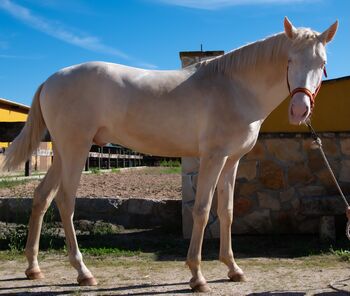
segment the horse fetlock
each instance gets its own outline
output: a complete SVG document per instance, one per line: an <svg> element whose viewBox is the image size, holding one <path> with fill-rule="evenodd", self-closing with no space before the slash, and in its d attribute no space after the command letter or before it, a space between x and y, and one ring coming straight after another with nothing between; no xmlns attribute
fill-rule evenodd
<svg viewBox="0 0 350 296"><path fill-rule="evenodd" d="M233 255L230 255L226 256L219 256L219 261L230 267L231 266L235 263L234 262Z"/></svg>
<svg viewBox="0 0 350 296"><path fill-rule="evenodd" d="M200 266L201 258L187 258L186 263L191 270L199 270Z"/></svg>

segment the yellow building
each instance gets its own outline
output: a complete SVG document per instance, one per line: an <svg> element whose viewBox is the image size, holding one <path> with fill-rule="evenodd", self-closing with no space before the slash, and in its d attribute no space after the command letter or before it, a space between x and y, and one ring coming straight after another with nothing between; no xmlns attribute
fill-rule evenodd
<svg viewBox="0 0 350 296"><path fill-rule="evenodd" d="M0 98L0 122L26 122L30 107L19 103ZM52 152L51 143L44 143L43 141L40 145L36 153L33 155L31 163L33 169L40 171L46 171L51 163L51 158ZM0 142L0 148L6 149L10 143ZM0 164L3 157L0 153Z"/></svg>
<svg viewBox="0 0 350 296"><path fill-rule="evenodd" d="M324 81L315 101L315 106L312 117L312 124L316 131L323 132L350 132L350 76L334 79ZM308 131L307 126L298 126L290 125L288 121L288 109L290 98L288 97L279 107L275 109L265 121L262 127L261 132L269 133L278 132L282 133L287 132L304 132Z"/></svg>

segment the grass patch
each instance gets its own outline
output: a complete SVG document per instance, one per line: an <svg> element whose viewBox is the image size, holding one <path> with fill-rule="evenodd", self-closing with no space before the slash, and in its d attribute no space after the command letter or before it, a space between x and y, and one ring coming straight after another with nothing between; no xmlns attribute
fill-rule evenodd
<svg viewBox="0 0 350 296"><path fill-rule="evenodd" d="M102 171L98 168L90 168L90 172L93 174L100 174L101 172Z"/></svg>
<svg viewBox="0 0 350 296"><path fill-rule="evenodd" d="M0 181L0 189L10 189L26 183L29 180L9 180L3 179L1 180Z"/></svg>
<svg viewBox="0 0 350 296"><path fill-rule="evenodd" d="M160 166L164 167L168 167L172 168L177 167L181 167L181 164L179 160L164 160L160 162Z"/></svg>
<svg viewBox="0 0 350 296"><path fill-rule="evenodd" d="M129 250L125 250L117 248L102 247L100 248L81 248L81 252L84 254L92 256L105 256L112 255L118 257L132 257L141 255L142 252L140 250L134 251Z"/></svg>
<svg viewBox="0 0 350 296"><path fill-rule="evenodd" d="M112 168L111 171L113 173L120 173L121 172L119 168Z"/></svg>
<svg viewBox="0 0 350 296"><path fill-rule="evenodd" d="M341 261L345 261L349 262L350 260L350 251L348 250L339 249L337 250L333 249L333 247L330 248L330 253L338 257Z"/></svg>
<svg viewBox="0 0 350 296"><path fill-rule="evenodd" d="M181 167L164 167L166 168L162 168L160 171L160 174L180 174L181 172Z"/></svg>

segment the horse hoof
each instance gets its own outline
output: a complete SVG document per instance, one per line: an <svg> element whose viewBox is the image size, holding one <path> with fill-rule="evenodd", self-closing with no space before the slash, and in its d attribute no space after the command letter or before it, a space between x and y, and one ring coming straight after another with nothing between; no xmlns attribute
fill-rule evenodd
<svg viewBox="0 0 350 296"><path fill-rule="evenodd" d="M27 270L26 269L25 274L29 280L35 280L42 279L44 278L44 274L39 270L40 271Z"/></svg>
<svg viewBox="0 0 350 296"><path fill-rule="evenodd" d="M237 282L246 282L247 280L244 274L243 273L231 272L233 273L229 273L228 276L230 280L230 281Z"/></svg>
<svg viewBox="0 0 350 296"><path fill-rule="evenodd" d="M196 292L194 293L198 292L203 293L210 292L211 290L208 284L203 284L205 285L198 285L192 288L191 287L192 292Z"/></svg>
<svg viewBox="0 0 350 296"><path fill-rule="evenodd" d="M79 285L82 286L96 286L98 284L96 279L94 277L91 277L87 278L79 279L77 280Z"/></svg>
<svg viewBox="0 0 350 296"><path fill-rule="evenodd" d="M196 280L192 278L190 281L190 286L192 291L195 292L207 292L211 291L210 287L209 286L205 280L204 278L200 279L196 279Z"/></svg>

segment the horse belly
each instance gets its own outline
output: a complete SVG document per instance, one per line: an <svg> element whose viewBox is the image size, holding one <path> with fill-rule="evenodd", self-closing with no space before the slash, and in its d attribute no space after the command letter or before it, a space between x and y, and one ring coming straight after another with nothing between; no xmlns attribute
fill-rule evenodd
<svg viewBox="0 0 350 296"><path fill-rule="evenodd" d="M188 156L198 156L198 145L195 136L192 136L187 132L174 129L166 131L160 129L156 127L148 128L144 126L141 128L131 128L130 122L127 126L120 126L116 128L100 128L94 137L94 142L98 144L113 143L121 145L139 152L152 155L173 157Z"/></svg>

